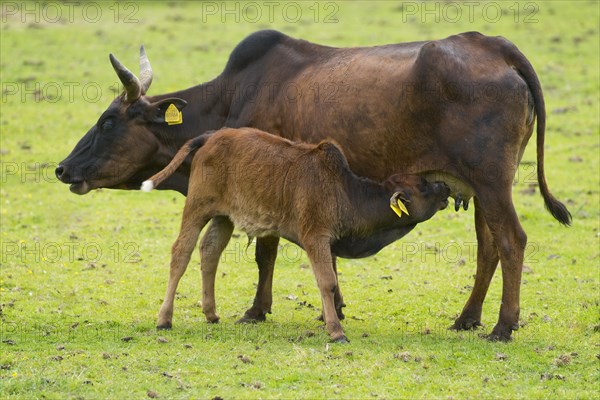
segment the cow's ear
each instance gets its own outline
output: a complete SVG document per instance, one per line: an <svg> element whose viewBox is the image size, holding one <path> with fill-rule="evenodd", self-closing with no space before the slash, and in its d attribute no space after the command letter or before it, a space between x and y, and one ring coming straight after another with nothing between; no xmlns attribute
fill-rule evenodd
<svg viewBox="0 0 600 400"><path fill-rule="evenodd" d="M174 106L180 114L181 110L188 104L185 100L178 98L168 98L150 104L147 109L145 113L146 119L152 122L160 123L171 122L167 113L169 109L169 114L173 109ZM171 107L171 110L168 108Z"/></svg>

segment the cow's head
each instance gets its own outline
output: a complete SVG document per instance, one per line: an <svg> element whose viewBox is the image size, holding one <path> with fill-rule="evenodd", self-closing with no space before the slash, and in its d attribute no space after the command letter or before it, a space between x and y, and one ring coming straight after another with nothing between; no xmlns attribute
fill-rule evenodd
<svg viewBox="0 0 600 400"><path fill-rule="evenodd" d="M140 50L140 75L139 79L110 53L110 61L124 87L124 92L110 104L108 108L100 117L97 122L80 140L67 158L58 165L55 172L59 180L70 185L70 190L77 194L85 194L95 188L119 188L123 189L138 188L140 183L151 174L151 166L159 156L161 143L157 134L161 125L165 125L165 111L172 103L180 112L187 102L178 98L170 98L152 101L145 95L152 81L152 70L143 46Z"/></svg>

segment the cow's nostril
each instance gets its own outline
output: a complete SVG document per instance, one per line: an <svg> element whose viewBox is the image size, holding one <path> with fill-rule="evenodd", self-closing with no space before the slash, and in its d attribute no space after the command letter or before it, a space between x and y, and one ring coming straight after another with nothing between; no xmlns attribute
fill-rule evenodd
<svg viewBox="0 0 600 400"><path fill-rule="evenodd" d="M62 174L63 176L64 171L64 167L59 165L56 169L55 172L56 176L60 181Z"/></svg>

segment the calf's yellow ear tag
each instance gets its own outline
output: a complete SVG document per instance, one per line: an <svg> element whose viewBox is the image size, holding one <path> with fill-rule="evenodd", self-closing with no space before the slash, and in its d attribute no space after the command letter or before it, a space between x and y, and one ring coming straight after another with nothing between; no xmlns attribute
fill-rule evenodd
<svg viewBox="0 0 600 400"><path fill-rule="evenodd" d="M399 217L400 218L402 217L402 213L404 213L407 215L409 215L409 213L405 205L404 205L398 198L396 206L395 204L390 204L390 206L392 209Z"/></svg>
<svg viewBox="0 0 600 400"><path fill-rule="evenodd" d="M165 114L165 120L168 124L169 125L181 124L182 122L182 114L177 108L174 104L170 104L168 108L166 109Z"/></svg>

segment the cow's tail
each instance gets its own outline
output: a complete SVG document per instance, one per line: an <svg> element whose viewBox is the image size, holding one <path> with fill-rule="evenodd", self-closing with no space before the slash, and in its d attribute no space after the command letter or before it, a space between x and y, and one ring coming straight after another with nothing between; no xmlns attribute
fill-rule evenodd
<svg viewBox="0 0 600 400"><path fill-rule="evenodd" d="M509 41L505 39L505 54L508 62L516 68L527 84L534 100L534 109L537 116L537 171L539 187L547 208L554 218L564 225L570 225L572 217L566 206L551 194L545 178L544 167L544 148L546 119L545 102L540 82L536 73L533 67L524 55Z"/></svg>
<svg viewBox="0 0 600 400"><path fill-rule="evenodd" d="M189 154L201 147L205 144L207 139L215 132L210 130L195 138L191 139L184 144L166 167L147 180L143 182L140 189L143 191L148 192L154 189L175 172L184 161Z"/></svg>

